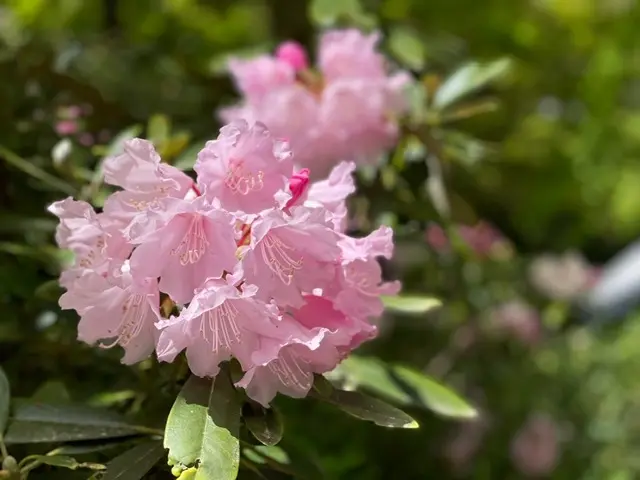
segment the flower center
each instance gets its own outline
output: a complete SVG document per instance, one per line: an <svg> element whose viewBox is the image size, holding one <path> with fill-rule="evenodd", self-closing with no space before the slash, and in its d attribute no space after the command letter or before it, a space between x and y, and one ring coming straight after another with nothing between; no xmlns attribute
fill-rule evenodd
<svg viewBox="0 0 640 480"><path fill-rule="evenodd" d="M294 260L289 253L295 249L286 244L274 235L267 234L260 244L260 249L262 257L264 261L272 272L286 285L290 285L295 271L300 270L303 264L303 259L301 256L298 260Z"/></svg>
<svg viewBox="0 0 640 480"><path fill-rule="evenodd" d="M264 172L258 171L256 175L245 167L243 160L232 159L229 164L229 168L225 180L225 185L234 193L238 193L242 195L246 195L252 192L258 191L262 189L264 185L263 180Z"/></svg>
<svg viewBox="0 0 640 480"><path fill-rule="evenodd" d="M171 255L178 255L180 259L180 264L184 266L197 263L204 255L209 245L204 227L204 220L201 215L194 215L191 220L189 227L187 231L179 245L171 251Z"/></svg>

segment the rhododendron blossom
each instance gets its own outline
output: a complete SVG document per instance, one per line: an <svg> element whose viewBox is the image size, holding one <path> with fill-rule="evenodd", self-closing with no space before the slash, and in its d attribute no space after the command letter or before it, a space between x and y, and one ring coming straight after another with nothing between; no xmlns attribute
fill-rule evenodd
<svg viewBox="0 0 640 480"><path fill-rule="evenodd" d="M367 35L355 29L328 31L320 38L317 66L315 70L310 67L305 50L294 42L285 42L278 47L274 56L263 55L253 59L231 61L229 67L243 99L241 105L221 110L220 115L226 121L243 118L264 122L274 135L290 139L298 164L309 168L316 179L324 176L341 160L353 160L362 164L376 161L380 153L392 146L398 136L398 117L406 112L407 106L404 90L410 78L405 72L390 74L384 58L376 49L380 38L377 33Z"/></svg>
<svg viewBox="0 0 640 480"><path fill-rule="evenodd" d="M347 196L355 190L352 173L356 165L347 161L336 166L326 180L310 183L308 169L296 170L288 143L274 138L263 124L237 121L222 128L216 140L208 142L198 155L195 180L163 161L150 142L138 139L125 142L123 153L107 159L104 168L105 182L121 188L107 199L103 211L97 214L88 203L67 199L54 203L49 210L60 218L56 236L59 246L73 251L76 261L61 274L61 284L68 290L60 299L61 308L76 310L80 317L78 339L104 348L123 347L123 363L136 363L155 352L160 361L173 362L183 351L193 373L204 378L218 375L221 363L235 358L245 373L236 386L245 388L249 396L266 406L278 392L295 397L305 397L313 383L314 375L330 371L356 347L377 334L371 320L383 313L380 296L398 292L399 282L383 282L377 257L391 257L393 249L392 230L383 226L365 238L355 239L343 233Z"/></svg>

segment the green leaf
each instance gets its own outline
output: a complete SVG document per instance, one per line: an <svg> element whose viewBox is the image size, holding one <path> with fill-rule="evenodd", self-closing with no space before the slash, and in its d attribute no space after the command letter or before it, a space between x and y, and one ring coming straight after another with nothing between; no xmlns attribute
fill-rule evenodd
<svg viewBox="0 0 640 480"><path fill-rule="evenodd" d="M406 296L384 296L382 299L386 309L393 311L406 314L423 314L441 306L442 302L436 298L425 296Z"/></svg>
<svg viewBox="0 0 640 480"><path fill-rule="evenodd" d="M401 410L383 401L363 394L359 392L352 391L334 390L330 398L325 400L336 406L345 412L357 418L373 422L377 425L392 428L419 428L418 423L410 416Z"/></svg>
<svg viewBox="0 0 640 480"><path fill-rule="evenodd" d="M470 404L453 391L438 382L432 378L418 371L402 366L393 366L392 371L397 377L417 395L425 406L436 413L446 416L460 418L475 418L478 413Z"/></svg>
<svg viewBox="0 0 640 480"><path fill-rule="evenodd" d="M57 405L24 401L17 403L13 410L13 414L10 419L5 438L6 443L18 444L23 443L49 443L125 437L145 433L145 428L129 424L126 419L116 413L105 410L79 405Z"/></svg>
<svg viewBox="0 0 640 480"><path fill-rule="evenodd" d="M40 168L34 163L23 158L5 147L0 145L0 155L7 163L29 175L54 189L55 189L68 195L75 195L75 188L66 182Z"/></svg>
<svg viewBox="0 0 640 480"><path fill-rule="evenodd" d="M309 17L317 24L323 26L329 26L334 24L344 18L351 19L361 17L364 13L359 0L313 0L309 5Z"/></svg>
<svg viewBox="0 0 640 480"><path fill-rule="evenodd" d="M81 463L74 458L69 456L59 455L31 455L23 459L21 463L23 463L27 460L36 461L42 464L74 470L81 468L85 468L93 470L103 470L107 467L101 464L87 462Z"/></svg>
<svg viewBox="0 0 640 480"><path fill-rule="evenodd" d="M220 480L231 480L237 477L240 456L239 435L241 412L241 402L229 376L226 366L214 379L203 379L192 375L185 384L174 404L168 417L165 431L164 446L169 449L169 460L185 467L199 464L195 480L215 479Z"/></svg>
<svg viewBox="0 0 640 480"><path fill-rule="evenodd" d="M411 405L416 403L414 398L398 384L398 382L391 376L389 366L375 358L363 357L352 355L346 359L334 370L327 375L328 378L342 381L345 388L352 390L362 387L371 392L383 396L387 399L396 403L404 405Z"/></svg>
<svg viewBox="0 0 640 480"><path fill-rule="evenodd" d="M157 149L161 147L169 138L171 126L169 118L165 115L159 114L155 114L149 119L147 129L147 139L152 142Z"/></svg>
<svg viewBox="0 0 640 480"><path fill-rule="evenodd" d="M139 480L143 478L165 454L165 450L160 440L142 443L123 453L106 464L107 471L101 478L101 480Z"/></svg>
<svg viewBox="0 0 640 480"><path fill-rule="evenodd" d="M456 71L448 78L444 82L434 95L433 106L439 109L444 109L471 93L484 87L490 83L494 82L505 76L511 69L512 63L510 59L506 58L502 58L488 63L471 62L463 66Z"/></svg>
<svg viewBox="0 0 640 480"><path fill-rule="evenodd" d="M267 409L258 404L252 403L246 403L243 409L243 418L247 428L257 440L267 446L273 446L280 442L283 435L284 429L281 417L278 411L273 408Z"/></svg>
<svg viewBox="0 0 640 480"><path fill-rule="evenodd" d="M70 396L64 384L59 381L47 381L39 387L37 391L32 395L30 401L36 402L62 404L70 402Z"/></svg>
<svg viewBox="0 0 640 480"><path fill-rule="evenodd" d="M388 47L392 54L403 64L414 70L419 70L423 69L425 60L425 48L423 43L415 31L407 27L397 26L391 30L388 40Z"/></svg>
<svg viewBox="0 0 640 480"><path fill-rule="evenodd" d="M0 438L1 438L5 430L9 413L10 405L10 384L1 366L0 368Z"/></svg>

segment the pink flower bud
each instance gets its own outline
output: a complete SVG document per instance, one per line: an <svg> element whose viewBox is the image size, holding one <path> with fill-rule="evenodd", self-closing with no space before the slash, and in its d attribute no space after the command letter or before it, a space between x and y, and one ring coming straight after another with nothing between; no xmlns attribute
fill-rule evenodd
<svg viewBox="0 0 640 480"><path fill-rule="evenodd" d="M300 44L294 41L288 41L279 45L276 51L276 58L290 65L295 71L306 70L309 66L306 52Z"/></svg>
<svg viewBox="0 0 640 480"><path fill-rule="evenodd" d="M286 203L286 208L289 208L299 202L299 201L307 191L309 184L309 169L305 168L292 175L289 181L289 189L292 194L292 198Z"/></svg>
<svg viewBox="0 0 640 480"><path fill-rule="evenodd" d="M55 128L56 131L59 135L64 136L72 135L78 131L78 124L73 120L63 120L56 123Z"/></svg>

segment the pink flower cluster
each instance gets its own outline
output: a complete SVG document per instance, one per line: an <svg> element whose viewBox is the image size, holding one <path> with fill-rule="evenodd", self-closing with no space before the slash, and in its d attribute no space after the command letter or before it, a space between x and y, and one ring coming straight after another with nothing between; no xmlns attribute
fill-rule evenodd
<svg viewBox="0 0 640 480"><path fill-rule="evenodd" d="M383 56L376 50L379 34L366 35L355 29L329 31L321 36L318 52L317 70L310 69L306 53L301 46L293 42L287 42L281 45L274 56L265 55L249 60L232 60L229 66L238 89L244 98L240 105L222 110L219 115L226 121L242 118L265 123L274 135L290 139L298 164L312 169L314 175L322 177L341 160L352 160L359 163L375 161L384 150L393 146L398 134L397 117L404 113L408 107L403 90L411 78L405 71L389 75Z"/></svg>
<svg viewBox="0 0 640 480"><path fill-rule="evenodd" d="M104 167L105 182L122 188L107 199L103 211L97 214L88 203L67 198L49 207L60 220L56 238L59 245L75 253L75 263L61 274L60 282L68 291L59 299L62 309L75 309L80 316L78 339L107 348L119 345L124 349L123 363L135 363L155 352L161 361L171 362L184 350L192 372L199 376L216 376L220 363L235 357L246 372L238 384L254 399L266 406L278 392L295 397L304 397L312 386L314 373L330 371L354 348L377 333L369 319L381 315L383 308L380 295L398 293L399 282L383 283L377 257L391 257L393 248L392 229L383 226L363 239L345 235L346 197L354 191L353 163L338 164L326 180L310 183L307 169L294 172L292 155L286 142L275 140L263 124L238 121L222 128L218 139L208 142L199 154L195 167L197 181L164 162L149 141L138 139L126 142L123 153L107 160ZM168 304L172 315L160 314Z"/></svg>

